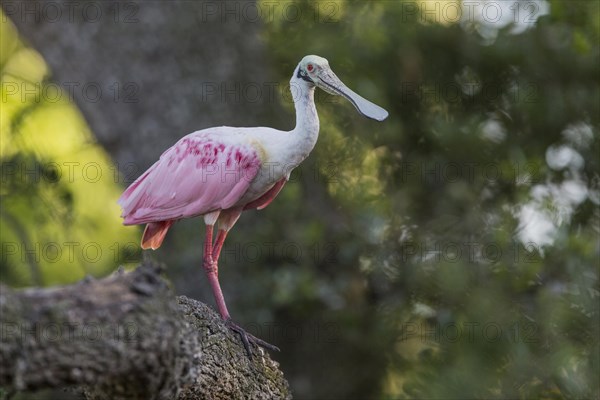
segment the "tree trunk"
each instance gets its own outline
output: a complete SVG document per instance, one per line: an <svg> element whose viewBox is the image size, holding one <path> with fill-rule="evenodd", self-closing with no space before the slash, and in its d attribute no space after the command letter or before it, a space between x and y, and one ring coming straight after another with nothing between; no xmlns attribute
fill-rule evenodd
<svg viewBox="0 0 600 400"><path fill-rule="evenodd" d="M182 399L291 398L288 385L277 365L263 349L253 347L253 359L249 359L238 336L229 329L215 312L203 304L183 296L175 297L164 280L159 276L160 268L147 264L130 273L119 272L101 280L88 279L73 285L59 288L15 290L1 285L0 300L1 339L0 344L0 386L10 391L30 391L48 388L80 386L88 399Z"/></svg>
<svg viewBox="0 0 600 400"><path fill-rule="evenodd" d="M48 5L45 0L3 1L3 11L33 47L42 54L51 71L51 80L65 88L65 94L76 103L99 141L107 149L128 182L136 178L161 155L162 151L188 133L213 126L250 126L274 124L280 128L292 128L293 114L283 112L278 101L278 93L288 94L288 89L273 81L264 43L259 37L263 24L261 19L251 18L259 6L254 1L238 0L225 2L205 1L141 1L113 2L57 0Z"/></svg>

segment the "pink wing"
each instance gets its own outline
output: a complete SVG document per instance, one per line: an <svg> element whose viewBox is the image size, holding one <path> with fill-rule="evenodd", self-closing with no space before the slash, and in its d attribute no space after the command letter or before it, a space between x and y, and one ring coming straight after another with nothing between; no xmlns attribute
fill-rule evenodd
<svg viewBox="0 0 600 400"><path fill-rule="evenodd" d="M205 214L212 211L230 208L242 197L259 170L261 161L256 150L248 144L225 144L213 135L201 135L193 134L187 136L163 153L160 159L132 184L123 194L118 202L123 210L124 225L129 225L177 219Z"/></svg>

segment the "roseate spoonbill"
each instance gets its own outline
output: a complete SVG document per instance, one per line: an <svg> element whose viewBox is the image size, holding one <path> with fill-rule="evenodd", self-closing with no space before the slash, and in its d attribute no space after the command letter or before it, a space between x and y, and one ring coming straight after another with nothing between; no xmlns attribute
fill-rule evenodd
<svg viewBox="0 0 600 400"><path fill-rule="evenodd" d="M345 86L330 68L327 60L318 56L310 55L303 58L295 69L290 84L296 111L296 127L288 132L266 127L245 128L229 127L219 127L204 129L185 136L161 155L160 159L127 188L118 201L121 206L125 225L146 224L141 244L142 249L157 249L163 241L167 232L176 220L203 215L206 228L203 266L209 280L219 312L230 328L239 334L249 356L252 357L249 342L275 351L277 348L247 333L231 320L218 280L218 260L225 238L244 210L265 208L277 195L289 178L291 171L309 155L318 138L319 122L314 100L315 86L331 94L344 96L364 116L380 121L384 120L388 115L387 111L363 98ZM218 223L218 231L213 244L213 226Z"/></svg>

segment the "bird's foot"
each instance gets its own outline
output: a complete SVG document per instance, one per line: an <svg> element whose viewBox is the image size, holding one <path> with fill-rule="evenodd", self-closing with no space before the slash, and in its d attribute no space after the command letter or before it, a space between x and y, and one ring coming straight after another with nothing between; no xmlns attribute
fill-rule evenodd
<svg viewBox="0 0 600 400"><path fill-rule="evenodd" d="M269 350L276 351L280 351L279 348L264 341L248 333L242 328L238 325L234 323L230 318L225 321L227 326L235 332L239 334L245 349L249 358L252 359L252 354L250 344L251 343Z"/></svg>

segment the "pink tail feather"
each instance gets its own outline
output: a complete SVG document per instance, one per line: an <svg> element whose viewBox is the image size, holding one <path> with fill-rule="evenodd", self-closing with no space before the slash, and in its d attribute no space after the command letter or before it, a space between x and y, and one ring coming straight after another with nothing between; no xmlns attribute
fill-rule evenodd
<svg viewBox="0 0 600 400"><path fill-rule="evenodd" d="M150 249L155 250L160 247L170 227L174 221L169 219L168 221L152 222L147 224L144 231L142 240L141 245L142 249Z"/></svg>

